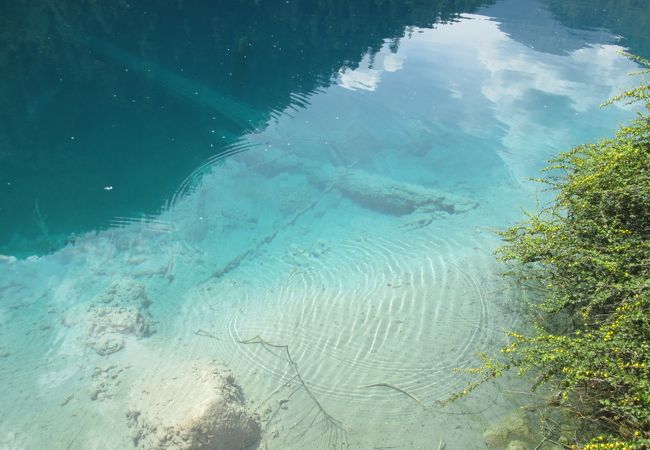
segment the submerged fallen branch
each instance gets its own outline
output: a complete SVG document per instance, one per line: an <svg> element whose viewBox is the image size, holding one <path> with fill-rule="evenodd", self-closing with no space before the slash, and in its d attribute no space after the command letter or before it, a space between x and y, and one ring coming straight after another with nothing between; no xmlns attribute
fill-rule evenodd
<svg viewBox="0 0 650 450"><path fill-rule="evenodd" d="M303 215L316 207L324 195L328 193L333 187L330 185L325 187L320 196L316 198L294 214L286 221L278 227L274 229L268 234L261 239L254 245L241 253L222 268L216 271L212 274L212 278L220 278L238 267L246 260L253 255L258 254L261 248L271 243L280 232L289 227L295 225L296 221Z"/></svg>
<svg viewBox="0 0 650 450"><path fill-rule="evenodd" d="M399 216L412 214L417 211L436 212L450 214L461 214L478 207L478 203L471 199L417 184L395 179L348 166L336 166L320 161L313 160L292 154L271 156L265 154L262 160L251 161L251 155L243 157L251 168L267 176L272 177L284 172L300 173L305 175L310 184L320 190L325 186L332 186L344 196L365 208L386 214Z"/></svg>
<svg viewBox="0 0 650 450"><path fill-rule="evenodd" d="M428 407L419 399L415 396L404 390L394 385L383 382L379 383L376 383L364 386L364 388L379 387L385 387L394 390L403 394L412 399L421 405L425 410Z"/></svg>
<svg viewBox="0 0 650 450"><path fill-rule="evenodd" d="M211 338L217 340L219 340L220 339L213 334L206 331L202 329L198 329L194 334L199 336Z"/></svg>
<svg viewBox="0 0 650 450"><path fill-rule="evenodd" d="M287 398L279 402L279 405L272 414L275 416L295 393L301 390L312 400L313 406L305 414L302 418L288 428L291 432L304 423L304 430L297 435L295 439L300 439L304 437L308 431L312 429L315 424L322 423L324 430L319 437L325 436L328 448L343 449L349 449L349 442L347 432L341 422L328 413L315 395L308 386L299 371L297 363L292 358L288 345L280 345L271 343L262 338L258 335L250 339L238 342L245 345L255 344L260 345L274 355L283 359L288 363L293 370L294 376L271 394L260 404L262 405L268 402L272 397L290 386L293 381L298 381L298 387L291 390ZM315 414L311 422L307 423L305 421L314 410ZM279 355L276 350L281 350Z"/></svg>

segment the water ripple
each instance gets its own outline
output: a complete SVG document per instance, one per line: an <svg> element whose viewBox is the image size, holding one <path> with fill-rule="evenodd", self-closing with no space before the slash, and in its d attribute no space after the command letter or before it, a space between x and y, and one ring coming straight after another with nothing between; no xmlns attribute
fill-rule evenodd
<svg viewBox="0 0 650 450"><path fill-rule="evenodd" d="M492 347L509 325L496 305L493 256L468 252L473 243L442 239L423 231L410 234L407 241L403 235L367 235L345 240L322 254L308 256L308 263L298 265L290 258L271 255L272 265L260 258L240 267L225 279L213 280L198 288L192 297L193 311L197 323L213 317L212 327L220 334L220 353L251 370L258 370L279 381L287 375L286 363L270 356L263 347L240 345L242 341L259 336L271 343L288 346L311 390L323 400L344 403L355 402L355 408L372 410L374 400L402 395L398 390L370 386L386 384L400 388L430 406L462 388L465 383L452 369L475 366L477 352ZM419 406L414 401L408 413L420 414Z"/></svg>

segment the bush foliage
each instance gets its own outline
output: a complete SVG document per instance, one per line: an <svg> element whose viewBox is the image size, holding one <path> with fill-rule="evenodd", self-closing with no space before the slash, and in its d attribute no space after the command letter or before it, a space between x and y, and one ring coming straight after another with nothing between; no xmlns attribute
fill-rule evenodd
<svg viewBox="0 0 650 450"><path fill-rule="evenodd" d="M571 438L571 446L588 449L622 448L635 449L650 448L650 83L623 94L612 101L639 102L645 107L629 125L621 127L614 138L576 148L553 160L543 180L557 196L550 206L528 215L526 221L503 232L504 245L497 253L500 259L509 263L514 278L541 288L540 302L533 305L534 332L529 335L511 333L511 343L502 349L499 358L484 358L484 366L474 371L485 376L468 390L508 369L533 376L534 388L545 386L554 394L549 406L568 414L580 423L577 434ZM638 60L645 65L642 75L650 73L648 61Z"/></svg>

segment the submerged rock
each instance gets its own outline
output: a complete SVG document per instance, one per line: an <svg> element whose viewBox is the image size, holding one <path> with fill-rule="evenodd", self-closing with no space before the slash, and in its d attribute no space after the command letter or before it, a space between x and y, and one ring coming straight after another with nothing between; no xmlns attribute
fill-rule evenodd
<svg viewBox="0 0 650 450"><path fill-rule="evenodd" d="M101 401L112 398L114 389L120 384L119 377L123 369L111 364L110 366L100 367L96 367L93 372L92 377L93 382L89 389L89 396L92 401L98 400Z"/></svg>
<svg viewBox="0 0 650 450"><path fill-rule="evenodd" d="M140 337L151 335L151 321L147 311L142 311L135 307L101 307L93 308L89 313L87 319L87 335L100 336L106 333L124 334L128 334Z"/></svg>
<svg viewBox="0 0 650 450"><path fill-rule="evenodd" d="M144 449L163 449L186 450L204 449L208 450L239 450L247 448L259 441L261 434L261 429L257 418L244 407L242 391L235 384L232 374L226 369L211 361L199 360L199 361L171 364L167 367L159 368L144 376L133 387L128 403L127 419L135 445Z"/></svg>
<svg viewBox="0 0 650 450"><path fill-rule="evenodd" d="M89 344L93 347L98 354L104 356L109 355L118 351L124 348L125 343L123 337L118 335L114 333L105 333L100 335L97 339L93 340L89 340Z"/></svg>
<svg viewBox="0 0 650 450"><path fill-rule="evenodd" d="M524 442L520 440L512 440L514 441L510 441L510 442L506 448L506 450L529 450L529 446Z"/></svg>
<svg viewBox="0 0 650 450"><path fill-rule="evenodd" d="M128 278L124 278L111 284L105 292L95 298L95 302L109 304L113 306L134 306L143 308L147 308L151 304L150 300L146 297L145 287L141 282Z"/></svg>
<svg viewBox="0 0 650 450"><path fill-rule="evenodd" d="M530 442L534 437L527 415L523 412L519 412L506 417L503 421L488 429L484 432L483 437L486 444L490 449L505 449L516 450L529 448L525 442Z"/></svg>
<svg viewBox="0 0 650 450"><path fill-rule="evenodd" d="M104 356L117 352L125 347L125 336L133 336L139 338L153 334L153 320L147 308L151 303L146 295L144 285L134 280L126 278L114 283L102 294L98 296L88 310L86 317L86 336L88 345L94 348L97 353Z"/></svg>

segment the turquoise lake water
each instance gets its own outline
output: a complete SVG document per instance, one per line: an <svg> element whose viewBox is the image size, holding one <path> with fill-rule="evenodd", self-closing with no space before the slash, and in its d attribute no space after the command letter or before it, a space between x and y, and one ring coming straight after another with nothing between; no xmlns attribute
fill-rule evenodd
<svg viewBox="0 0 650 450"><path fill-rule="evenodd" d="M192 398L193 388L170 394L164 376L195 361L214 360L230 369L247 409L257 414L262 434L250 448L436 449L441 442L449 449L487 448L483 432L522 405L521 386L515 379L492 384L445 408L439 403L465 386L469 379L453 369L477 366L477 353L494 351L507 341L506 330L525 328L517 308L532 295L504 280L493 253L500 241L494 232L523 219L522 211L546 203L550 196L530 180L559 152L609 135L634 112L620 104L601 109L601 103L639 82L628 74L639 68L620 51L650 56L650 9L645 1L517 0L313 2L225 0L216 4L57 1L39 5L26 1L0 2L0 344L0 449L213 448L154 445L137 420L142 392Z"/></svg>

